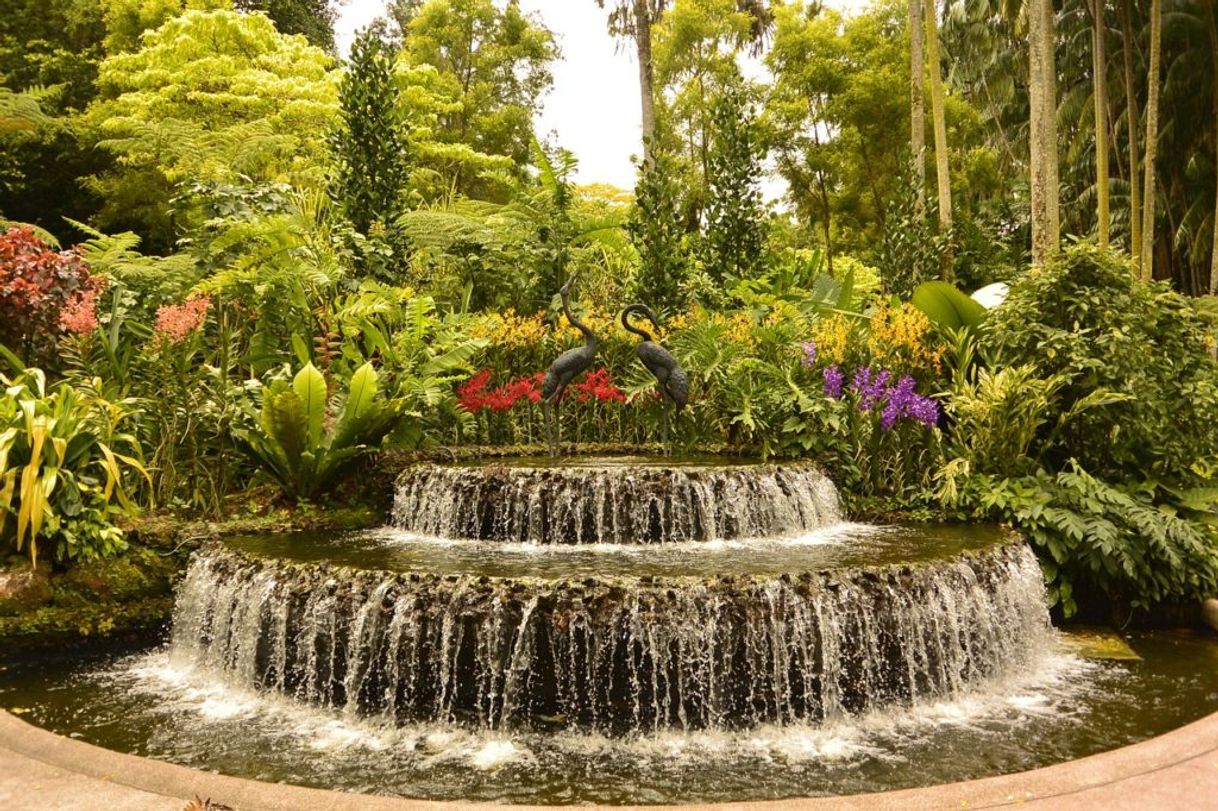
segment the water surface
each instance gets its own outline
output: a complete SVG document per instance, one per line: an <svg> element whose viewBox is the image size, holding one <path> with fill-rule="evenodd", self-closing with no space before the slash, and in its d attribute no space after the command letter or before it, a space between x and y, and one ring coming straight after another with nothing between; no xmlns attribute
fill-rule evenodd
<svg viewBox="0 0 1218 811"><path fill-rule="evenodd" d="M409 573L576 580L587 578L664 577L702 578L719 575L772 576L867 566L910 564L947 559L963 552L982 550L1012 539L1007 531L992 525L919 525L883 527L845 522L787 538L704 541L658 544L540 544L441 539L390 528L347 533L323 532L244 536L225 541L228 545L256 557L314 563L323 562L360 569Z"/></svg>
<svg viewBox="0 0 1218 811"><path fill-rule="evenodd" d="M470 730L454 724L393 728L230 686L210 675L175 664L165 650L87 663L45 663L10 667L0 675L0 704L38 725L106 747L238 776L355 791L445 800L562 803L635 803L736 801L853 793L911 787L1025 770L1099 752L1160 734L1218 709L1218 643L1209 638L1163 633L1128 637L1141 661L1087 661L1059 646L1020 676L980 686L974 693L949 702L891 709L816 726L761 727L744 732L671 732L615 738L576 732L511 734Z"/></svg>

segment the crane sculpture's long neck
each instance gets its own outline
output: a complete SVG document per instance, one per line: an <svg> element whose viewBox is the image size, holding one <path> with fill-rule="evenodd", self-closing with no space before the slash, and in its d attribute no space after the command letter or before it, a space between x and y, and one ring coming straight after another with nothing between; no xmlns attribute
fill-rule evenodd
<svg viewBox="0 0 1218 811"><path fill-rule="evenodd" d="M643 329L631 324L629 320L630 315L635 313L644 314L639 305L629 305L622 311L621 318L622 325L625 330L642 338L643 342L652 342L652 336Z"/></svg>
<svg viewBox="0 0 1218 811"><path fill-rule="evenodd" d="M568 295L564 292L561 297L564 313L569 323L577 328L585 336L585 347L589 349L594 349L597 345L597 338L590 328L580 321L577 316L573 313L570 307Z"/></svg>

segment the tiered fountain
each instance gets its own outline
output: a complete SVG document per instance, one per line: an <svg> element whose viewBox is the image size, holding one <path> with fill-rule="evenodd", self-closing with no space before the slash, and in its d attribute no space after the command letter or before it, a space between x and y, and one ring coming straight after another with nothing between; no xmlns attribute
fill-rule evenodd
<svg viewBox="0 0 1218 811"><path fill-rule="evenodd" d="M558 466L527 459L469 464L420 464L398 478L391 528L321 541L216 545L197 552L178 596L171 658L239 685L395 724L434 722L496 730L582 729L616 735L678 729L739 728L762 724L813 724L890 705L949 699L983 681L1019 670L1044 643L1050 632L1040 570L1028 547L996 530L957 536L950 530L864 527L843 522L834 484L811 464L684 463L635 458L577 459Z"/></svg>

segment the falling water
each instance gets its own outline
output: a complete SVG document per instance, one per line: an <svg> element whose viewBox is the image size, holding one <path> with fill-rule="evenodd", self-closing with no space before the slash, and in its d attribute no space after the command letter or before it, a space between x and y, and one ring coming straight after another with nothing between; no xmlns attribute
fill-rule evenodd
<svg viewBox="0 0 1218 811"><path fill-rule="evenodd" d="M815 722L892 705L951 698L979 681L1021 668L1044 643L1049 628L1039 567L1026 545L1007 543L937 562L773 577L747 576L549 580L366 571L253 557L216 545L196 553L178 596L170 655L182 663L207 668L236 685L287 694L307 702L401 724L421 720L462 723L481 728L578 727L614 733L663 729L735 728L763 723Z"/></svg>
<svg viewBox="0 0 1218 811"><path fill-rule="evenodd" d="M536 543L654 543L780 536L813 530L842 520L836 489L818 468L808 464L688 467L651 465L637 466L605 463L569 467L420 465L407 470L398 480L392 523L399 528L431 536Z"/></svg>

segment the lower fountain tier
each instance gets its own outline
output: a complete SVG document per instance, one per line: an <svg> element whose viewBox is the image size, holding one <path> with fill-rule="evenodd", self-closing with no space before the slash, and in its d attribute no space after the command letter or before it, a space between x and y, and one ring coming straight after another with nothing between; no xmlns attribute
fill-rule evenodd
<svg viewBox="0 0 1218 811"><path fill-rule="evenodd" d="M667 728L739 728L766 722L813 722L894 704L950 698L976 683L1020 669L1046 642L1049 627L1040 568L1027 546L1008 541L935 561L778 576L657 577L568 580L390 572L261 558L217 545L196 553L179 593L170 650L176 663L204 669L234 685L281 693L303 701L397 723L450 720L487 728L542 726L592 728L611 733Z"/></svg>
<svg viewBox="0 0 1218 811"><path fill-rule="evenodd" d="M407 469L398 479L391 522L398 528L439 537L539 543L657 543L779 536L809 531L841 521L838 494L831 480L811 463L777 464L735 463L721 459L679 462L655 457L575 457L555 466L534 457L465 464L420 464Z"/></svg>

